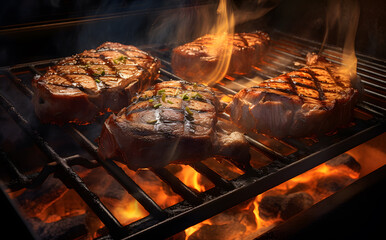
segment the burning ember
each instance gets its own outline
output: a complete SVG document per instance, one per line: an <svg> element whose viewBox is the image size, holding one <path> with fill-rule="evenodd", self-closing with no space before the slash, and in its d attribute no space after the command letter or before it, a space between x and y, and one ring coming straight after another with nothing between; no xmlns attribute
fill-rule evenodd
<svg viewBox="0 0 386 240"><path fill-rule="evenodd" d="M272 189L259 195L255 198L245 202L192 227L185 230L186 240L205 239L253 239L281 222L286 220L336 192L350 184L359 178L360 165L348 154L343 154L296 177L288 181L283 183Z"/></svg>
<svg viewBox="0 0 386 240"><path fill-rule="evenodd" d="M187 229L178 235L188 240L199 239L252 239L284 220L289 218L355 181L359 176L360 165L352 158L348 154L344 154L286 182L252 199ZM67 188L57 179L50 177L38 191L25 189L11 194L22 206L34 229L45 239L50 239L54 236L69 234L76 230L75 238L82 234L86 240L102 235L104 225L100 221L74 191ZM125 189L100 167L91 170L77 167L78 173L93 192L97 194L105 205L124 226L149 215L148 213ZM182 201L181 197L173 192L167 184L162 181L151 171L147 170L131 171L124 164L119 164L122 169L153 199L164 209ZM194 191L203 192L213 187L212 183L189 166L172 164L166 168ZM243 173L231 164L220 163L215 159L209 159L204 162L226 178L232 179Z"/></svg>

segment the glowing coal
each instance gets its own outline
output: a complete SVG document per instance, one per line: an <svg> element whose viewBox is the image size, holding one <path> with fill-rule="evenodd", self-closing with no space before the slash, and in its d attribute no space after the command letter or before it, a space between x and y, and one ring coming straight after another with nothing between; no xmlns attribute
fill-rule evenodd
<svg viewBox="0 0 386 240"><path fill-rule="evenodd" d="M219 236L223 239L253 239L273 227L279 223L292 217L313 205L353 182L359 177L360 166L349 154L344 154L312 169L260 195L237 206L223 212L205 221L185 230L186 240L199 239L220 239Z"/></svg>

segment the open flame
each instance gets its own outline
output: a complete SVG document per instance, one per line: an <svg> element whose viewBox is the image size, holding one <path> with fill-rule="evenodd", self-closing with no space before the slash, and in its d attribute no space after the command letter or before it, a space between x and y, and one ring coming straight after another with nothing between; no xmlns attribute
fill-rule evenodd
<svg viewBox="0 0 386 240"><path fill-rule="evenodd" d="M209 185L207 179L206 181L202 178L205 178L197 172L191 167L187 165L181 165L182 170L176 174L176 175L183 183L189 187L198 191L199 192L203 192L207 190L212 187L213 187L213 185Z"/></svg>
<svg viewBox="0 0 386 240"><path fill-rule="evenodd" d="M344 21L343 21L346 25L347 26L345 42L344 43L342 63L347 69L351 76L352 77L356 77L357 61L357 59L355 53L355 38L357 30L359 20L360 10L359 3L357 0L355 1L350 1L349 6L351 6L350 11L349 9L347 18L350 20Z"/></svg>
<svg viewBox="0 0 386 240"><path fill-rule="evenodd" d="M356 0L353 1L349 0L338 0L340 1L329 0L327 5L326 20L326 29L323 41L322 46L319 53L323 52L328 37L337 25L337 41L343 41L342 64L344 66L344 70L348 72L352 80L356 77L357 59L355 53L355 41L356 33L358 25L360 13L360 9L359 2Z"/></svg>
<svg viewBox="0 0 386 240"><path fill-rule="evenodd" d="M218 57L218 61L215 67L206 78L204 82L208 85L212 85L225 77L230 65L233 48L233 37L235 25L256 19L261 17L278 5L278 0L260 0L253 4L254 9L252 11L238 10L233 10L231 5L228 0L220 0L217 10L217 17L215 23L209 31L209 34L215 35L213 43L207 46L209 54Z"/></svg>
<svg viewBox="0 0 386 240"><path fill-rule="evenodd" d="M210 45L208 49L211 54L209 55L214 55L218 56L219 61L214 69L207 78L206 84L211 85L216 82L224 78L228 69L230 63L233 47L233 38L228 36L234 33L234 23L235 25L234 15L227 2L227 0L220 0L217 10L217 17L216 21L214 25L210 31L210 34L214 34L216 36L212 45Z"/></svg>

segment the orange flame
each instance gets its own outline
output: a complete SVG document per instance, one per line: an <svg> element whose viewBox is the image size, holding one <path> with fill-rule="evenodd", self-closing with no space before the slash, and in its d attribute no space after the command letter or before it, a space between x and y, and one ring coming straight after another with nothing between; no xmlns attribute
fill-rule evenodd
<svg viewBox="0 0 386 240"><path fill-rule="evenodd" d="M201 175L191 167L187 165L180 165L183 169L175 175L187 186L200 192L203 192L214 186L211 183L210 185L208 180L207 180Z"/></svg>
<svg viewBox="0 0 386 240"><path fill-rule="evenodd" d="M224 78L227 72L229 66L233 48L233 37L229 37L230 34L233 34L234 30L234 25L235 21L233 12L229 8L226 0L220 0L217 10L217 19L215 24L209 33L216 35L213 44L208 48L209 52L214 52L209 55L217 55L219 60L216 66L207 78L206 84L211 85L220 80Z"/></svg>
<svg viewBox="0 0 386 240"><path fill-rule="evenodd" d="M116 216L119 221L124 225L128 224L144 217L148 215L148 212L133 198L126 198L126 200L124 200L118 203L116 203L116 207L113 207L112 212L114 216Z"/></svg>

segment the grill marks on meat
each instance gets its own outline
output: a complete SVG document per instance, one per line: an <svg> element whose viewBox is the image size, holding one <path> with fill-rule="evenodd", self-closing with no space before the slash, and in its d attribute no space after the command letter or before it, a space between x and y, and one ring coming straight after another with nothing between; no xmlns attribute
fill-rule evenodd
<svg viewBox="0 0 386 240"><path fill-rule="evenodd" d="M98 140L100 156L105 159L113 158L121 161L134 170L141 168L151 167L155 168L164 166L172 162L182 162L199 161L211 156L218 155L224 156L240 162L247 162L249 158L249 147L243 135L226 129L217 124L217 116L219 103L211 89L205 86L181 81L168 81L157 84L152 88L140 94L136 102L123 109L116 115L111 115L105 122L101 135Z"/></svg>
<svg viewBox="0 0 386 240"><path fill-rule="evenodd" d="M139 101L126 109L126 119L136 122L140 122L149 126L157 132L159 131L164 133L175 134L182 136L191 135L198 136L208 134L216 122L216 114L219 103L213 93L209 88L192 84L176 82L164 82L158 84L152 89L145 92L139 95Z"/></svg>
<svg viewBox="0 0 386 240"><path fill-rule="evenodd" d="M351 80L348 73L344 69L337 66L316 55L308 55L308 66L298 70L261 82L258 86L244 89L237 93L231 103L227 106L226 111L230 114L232 121L247 130L253 130L280 138L288 136L299 137L322 134L334 130L338 127L348 123L351 119L353 109L356 103L358 96L358 91L351 87Z"/></svg>
<svg viewBox="0 0 386 240"><path fill-rule="evenodd" d="M268 48L270 40L269 35L261 31L254 33L237 33L228 35L228 42L233 45L219 46L218 41L219 37L215 35L211 34L206 35L195 40L194 41L175 48L172 53L171 65L175 74L186 80L201 82L205 81L208 76L215 70L220 60L220 55L225 51L224 47L232 47L231 58L227 74L238 74L242 75L247 74L251 71L253 65L256 65Z"/></svg>
<svg viewBox="0 0 386 240"><path fill-rule="evenodd" d="M83 123L91 121L98 114L107 110L118 111L123 107L128 105L132 96L138 91L145 89L155 80L159 77L160 62L147 53L133 46L124 45L117 43L106 42L97 48L91 50L87 50L80 54L65 58L52 67L42 76L36 77L33 81L33 86L35 91L34 102L36 113L43 122L62 124L68 122L74 122Z"/></svg>

